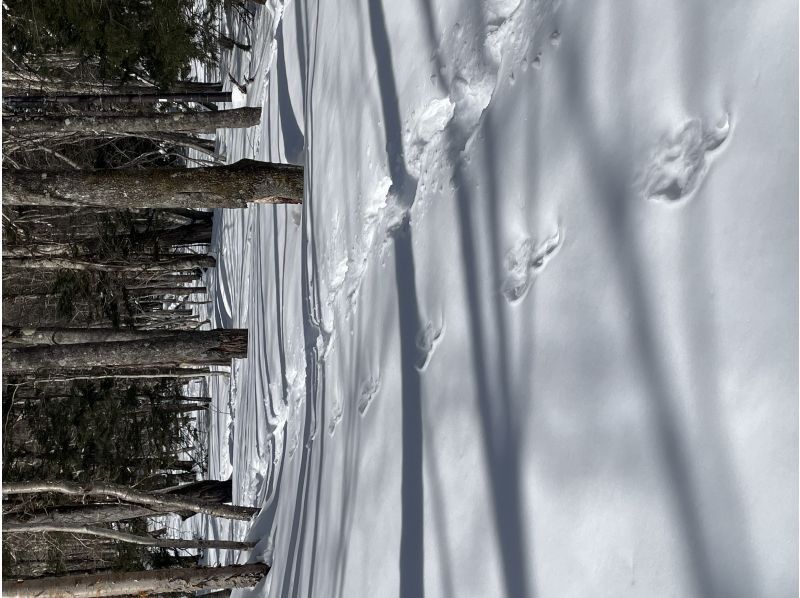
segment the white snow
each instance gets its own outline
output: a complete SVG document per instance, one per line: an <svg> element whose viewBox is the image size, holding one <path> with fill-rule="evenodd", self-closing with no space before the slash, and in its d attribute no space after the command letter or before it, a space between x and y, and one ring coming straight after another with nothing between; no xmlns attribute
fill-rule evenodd
<svg viewBox="0 0 800 598"><path fill-rule="evenodd" d="M297 207L261 205L217 212L213 245L220 263L206 283L214 290L213 325L250 328L249 357L211 385L215 406L208 429L212 478L233 474L236 502L264 507L250 526L195 518L202 534L259 540L252 554L210 553L210 561L265 559L273 565L267 581L240 596L699 596L796 596L798 572L797 54L797 2L506 0L324 3L273 0L255 16L252 53L237 52L225 65L239 82L252 78L244 102L265 107L260 127L226 132L220 142L230 162L243 157L305 163L307 187L301 213Z"/></svg>

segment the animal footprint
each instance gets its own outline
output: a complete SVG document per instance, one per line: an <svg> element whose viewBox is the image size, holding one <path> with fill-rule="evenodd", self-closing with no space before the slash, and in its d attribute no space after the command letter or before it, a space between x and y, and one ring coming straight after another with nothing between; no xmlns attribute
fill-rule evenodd
<svg viewBox="0 0 800 598"><path fill-rule="evenodd" d="M510 304L515 304L521 301L527 294L533 282L534 276L542 270L560 247L563 241L563 235L560 227L557 232L537 246L532 239L528 238L523 239L506 254L505 267L507 273L502 290L503 294Z"/></svg>
<svg viewBox="0 0 800 598"><path fill-rule="evenodd" d="M670 138L664 138L653 153L650 167L644 176L642 182L644 196L648 199L661 200L672 202L688 198L698 189L709 169L709 155L719 148L727 138L730 132L730 121L727 113L717 126L705 128L700 119L690 119L677 134Z"/></svg>
<svg viewBox="0 0 800 598"><path fill-rule="evenodd" d="M418 358L415 366L418 371L424 371L427 367L433 355L443 336L445 329L445 324L443 316L441 324L437 326L432 322L427 322L425 326L419 331L416 337L416 344L418 351Z"/></svg>
<svg viewBox="0 0 800 598"><path fill-rule="evenodd" d="M370 378L363 384L360 397L358 404L358 408L359 414L363 416L370 406L380 388L380 377Z"/></svg>

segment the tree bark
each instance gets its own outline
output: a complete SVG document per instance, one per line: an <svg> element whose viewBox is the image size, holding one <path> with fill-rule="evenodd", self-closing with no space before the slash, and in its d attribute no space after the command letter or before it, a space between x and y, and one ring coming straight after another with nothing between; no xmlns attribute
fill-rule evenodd
<svg viewBox="0 0 800 598"><path fill-rule="evenodd" d="M150 297L148 296L162 297L166 295L185 296L196 294L207 294L207 287L203 286L173 286L154 284L155 285L131 286L127 286L125 290L129 296L140 297Z"/></svg>
<svg viewBox="0 0 800 598"><path fill-rule="evenodd" d="M160 246L165 247L192 244L207 244L211 242L213 227L213 220L203 220L161 231L154 235L156 240Z"/></svg>
<svg viewBox="0 0 800 598"><path fill-rule="evenodd" d="M5 483L2 487L2 496L48 492L52 492L83 497L90 496L111 496L130 503L167 509L174 511L191 511L219 517L249 521L253 513L253 509L248 507L233 506L224 504L220 505L197 499L187 498L164 494L145 493L126 487L115 484L99 482L84 484L79 484L67 481L55 482L33 482Z"/></svg>
<svg viewBox="0 0 800 598"><path fill-rule="evenodd" d="M52 104L109 105L132 105L139 104L143 105L156 103L162 100L176 102L216 102L227 103L233 101L231 92L212 91L206 92L162 92L154 90L149 92L133 93L87 94L69 94L11 95L3 97L3 102L16 107L42 107Z"/></svg>
<svg viewBox="0 0 800 598"><path fill-rule="evenodd" d="M50 327L33 327L29 328L9 326L3 326L2 331L3 343L12 346L65 345L76 344L118 342L125 342L170 337L173 331L163 330L118 330L110 328L72 328Z"/></svg>
<svg viewBox="0 0 800 598"><path fill-rule="evenodd" d="M199 221L167 228L149 231L145 229L134 234L119 233L114 235L117 241L129 243L131 247L138 243L142 247L152 247L156 245L164 249L176 246L181 246L210 243L213 230L213 221ZM22 240L4 243L2 249L3 258L14 257L49 256L55 257L74 258L81 256L87 261L86 253L102 242L98 235L92 236L73 232L74 238L65 241ZM37 234L37 239L42 237ZM187 257L183 255L178 257Z"/></svg>
<svg viewBox="0 0 800 598"><path fill-rule="evenodd" d="M91 132L99 134L174 132L215 133L217 129L228 128L243 128L257 125L261 116L261 108L245 107L227 110L196 112L153 113L136 115L116 114L103 115L31 116L7 116L2 119L4 131L9 134L33 135L38 134L80 133Z"/></svg>
<svg viewBox="0 0 800 598"><path fill-rule="evenodd" d="M3 202L8 205L112 206L118 208L160 208L215 207L244 208L248 202L267 203L301 203L303 195L303 168L298 166L242 160L230 165L187 169L175 168L108 169L92 171L75 171L43 172L3 169Z"/></svg>
<svg viewBox="0 0 800 598"><path fill-rule="evenodd" d="M255 542L248 542L217 540L162 538L127 533L107 528L82 525L29 524L4 523L2 529L3 533L71 533L98 537L131 544L164 548L181 549L217 549L248 550L255 546Z"/></svg>
<svg viewBox="0 0 800 598"><path fill-rule="evenodd" d="M106 262L90 261L85 258L60 257L56 256L35 256L21 257L17 256L3 257L2 263L5 267L30 269L123 272L176 272L217 266L214 256L189 253L154 261Z"/></svg>
<svg viewBox="0 0 800 598"><path fill-rule="evenodd" d="M124 521L137 518L154 516L177 512L173 507L146 506L115 502L111 503L76 504L52 507L42 510L3 513L3 524L34 525L88 526ZM202 480L153 492L156 495L167 495L202 500L216 505L232 501L232 480ZM259 509L247 507L236 507L244 513L256 514ZM184 518L193 515L193 511L183 510L176 513Z"/></svg>
<svg viewBox="0 0 800 598"><path fill-rule="evenodd" d="M3 366L5 375L16 374L61 372L99 367L164 366L179 367L184 364L201 365L228 365L232 358L245 358L247 351L247 329L217 329L208 331L158 331L154 338L139 340L108 342L96 342L61 345L43 345L15 348L3 348Z"/></svg>
<svg viewBox="0 0 800 598"><path fill-rule="evenodd" d="M80 80L71 81L41 76L33 73L29 74L3 70L3 96L14 96L63 94L74 95L78 94L87 95L150 94L159 91L151 85L122 84ZM161 93L198 93L221 92L223 87L221 82L202 82L184 81L171 85L170 90Z"/></svg>
<svg viewBox="0 0 800 598"><path fill-rule="evenodd" d="M77 380L114 378L125 379L144 379L167 378L196 379L215 375L228 376L228 372L221 370L212 370L208 367L182 367L160 366L144 367L136 366L113 368L104 367L74 370L66 372L42 372L37 376L35 372L26 375L24 380L18 384L56 383L69 382Z"/></svg>
<svg viewBox="0 0 800 598"><path fill-rule="evenodd" d="M91 598L126 595L139 595L175 592L189 592L207 589L217 589L255 586L269 571L269 566L262 563L244 565L236 565L221 567L189 567L191 568L108 573L95 575L55 577L21 581L3 581L2 592L6 598L20 598L33 596L54 597Z"/></svg>

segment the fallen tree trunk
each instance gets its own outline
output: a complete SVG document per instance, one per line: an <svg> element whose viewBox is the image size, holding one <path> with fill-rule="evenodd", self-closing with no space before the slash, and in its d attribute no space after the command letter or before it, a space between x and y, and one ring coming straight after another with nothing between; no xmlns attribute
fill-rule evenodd
<svg viewBox="0 0 800 598"><path fill-rule="evenodd" d="M27 171L4 168L2 185L4 205L97 206L133 209L138 208L245 208L249 202L262 203L301 203L303 196L303 168L292 165L267 163L250 160L241 160L231 165L196 168L137 168L47 172Z"/></svg>
<svg viewBox="0 0 800 598"><path fill-rule="evenodd" d="M7 598L20 598L34 596L68 596L72 598L94 598L127 595L142 595L175 592L193 592L198 590L249 587L256 585L269 571L269 566L262 563L244 565L235 565L220 567L192 567L181 569L166 569L143 571L117 572L94 575L75 575L18 581L14 580L2 581L2 595Z"/></svg>

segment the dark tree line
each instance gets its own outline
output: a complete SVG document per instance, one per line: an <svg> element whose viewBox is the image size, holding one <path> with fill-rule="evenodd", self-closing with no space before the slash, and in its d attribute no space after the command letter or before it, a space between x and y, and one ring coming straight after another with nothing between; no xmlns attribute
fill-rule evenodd
<svg viewBox="0 0 800 598"><path fill-rule="evenodd" d="M73 595L119 595L252 586L269 570L263 565L218 569L195 567L197 553L210 548L248 550L253 543L173 538L150 523L152 517L173 514L186 518L195 514L246 520L255 514L254 508L231 504L231 481L197 480L206 467L201 432L212 399L190 394L188 383L223 374L227 365L247 355L247 330L211 330L201 315L209 301L204 275L217 264L207 248L213 237L213 208L243 208L252 202L297 203L303 199L303 168L247 161L227 165L212 136L218 129L249 127L260 122L260 108L222 109L220 104L231 100L225 75L211 83L189 80L191 61L213 66L222 52L249 51L249 39L233 39L218 27L220 10L247 22L262 1L212 0L201 5L189 0L109 2L7 0L3 8L3 381L3 595L69 592Z"/></svg>

